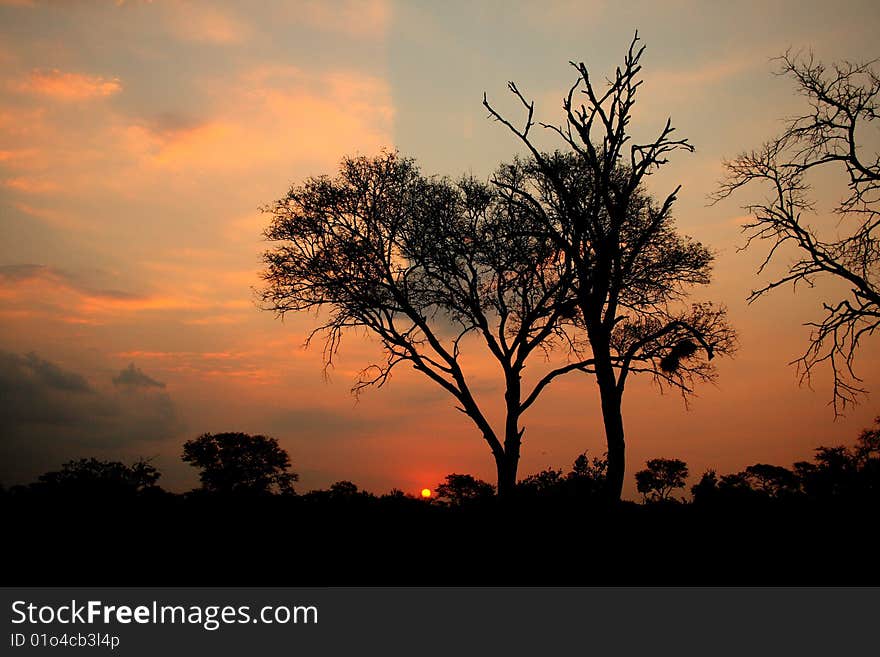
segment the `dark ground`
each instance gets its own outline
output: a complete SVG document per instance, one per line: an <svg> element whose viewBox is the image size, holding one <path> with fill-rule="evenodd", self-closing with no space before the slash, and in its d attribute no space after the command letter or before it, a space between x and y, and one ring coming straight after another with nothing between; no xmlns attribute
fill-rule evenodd
<svg viewBox="0 0 880 657"><path fill-rule="evenodd" d="M153 497L115 500L7 498L1 501L6 551L5 585L136 586L250 585L255 586L430 585L864 585L880 583L880 570L876 566L876 507L779 501L734 508L688 504L622 504L609 508L564 500L541 500L506 506L492 500L462 508L444 508L411 499L363 498L318 501L276 496L247 500L197 496L160 495Z"/></svg>

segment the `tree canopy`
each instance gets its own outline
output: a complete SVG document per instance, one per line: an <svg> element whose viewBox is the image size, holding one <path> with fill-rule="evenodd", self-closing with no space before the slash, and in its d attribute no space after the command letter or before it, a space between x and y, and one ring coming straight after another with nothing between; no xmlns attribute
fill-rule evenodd
<svg viewBox="0 0 880 657"><path fill-rule="evenodd" d="M677 488L683 488L689 473L687 464L679 459L655 458L647 461L645 469L638 471L635 475L638 492L642 494L645 501L663 502L670 500L671 493Z"/></svg>
<svg viewBox="0 0 880 657"><path fill-rule="evenodd" d="M548 373L532 386L524 386L521 375L529 358L572 343L564 328L571 316L571 264L516 200L499 193L497 187L467 177L456 181L422 176L414 161L389 151L374 157L344 158L337 177L310 178L265 209L272 218L265 235L275 246L265 254L263 306L281 315L296 311L322 311L323 322L308 338L323 334L325 363L330 367L345 332L363 327L381 340L385 360L365 367L353 386L356 393L370 386L382 387L398 364L406 363L444 389L474 423L495 457L500 495L513 490L523 431L521 417L554 378L584 366L576 359ZM461 361L470 344L495 361L504 387L504 423L493 427L474 393L472 379Z"/></svg>
<svg viewBox="0 0 880 657"><path fill-rule="evenodd" d="M280 447L276 439L261 435L252 435L236 432L213 434L207 433L184 443L182 460L201 470L200 479L204 490L215 493L237 494L293 493L293 483L297 481L298 475L290 471L291 463L288 453Z"/></svg>
<svg viewBox="0 0 880 657"><path fill-rule="evenodd" d="M459 474L453 473L446 476L443 482L437 485L435 492L437 499L455 506L486 499L494 494L494 487L490 484L467 474Z"/></svg>

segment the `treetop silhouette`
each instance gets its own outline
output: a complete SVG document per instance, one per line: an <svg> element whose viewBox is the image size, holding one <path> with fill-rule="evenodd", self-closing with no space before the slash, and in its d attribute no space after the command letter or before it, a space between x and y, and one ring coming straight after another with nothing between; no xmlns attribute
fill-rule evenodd
<svg viewBox="0 0 880 657"><path fill-rule="evenodd" d="M248 494L293 493L293 483L298 480L298 474L289 471L291 466L290 457L274 438L237 432L213 434L206 433L183 444L182 460L200 469L200 480L205 491L224 494Z"/></svg>
<svg viewBox="0 0 880 657"><path fill-rule="evenodd" d="M662 502L670 501L672 492L677 488L684 488L689 472L687 464L679 459L655 458L647 461L645 469L636 472L637 491L643 495L643 501Z"/></svg>

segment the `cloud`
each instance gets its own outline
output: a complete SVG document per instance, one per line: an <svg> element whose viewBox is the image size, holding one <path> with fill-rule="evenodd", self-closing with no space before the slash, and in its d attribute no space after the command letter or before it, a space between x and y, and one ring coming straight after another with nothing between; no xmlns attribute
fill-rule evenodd
<svg viewBox="0 0 880 657"><path fill-rule="evenodd" d="M90 384L82 374L65 368L34 353L23 355L0 350L0 481L23 481L67 459L98 455L130 453L178 434L182 428L175 406L169 395L156 389L158 383L139 370L134 371L150 384L125 385L126 390L106 389Z"/></svg>
<svg viewBox="0 0 880 657"><path fill-rule="evenodd" d="M73 273L50 266L29 263L13 265L0 265L0 299L27 306L35 299L40 299L43 307L53 307L66 314L76 313L74 320L89 320L122 314L150 311L217 309L224 308L223 304L211 304L199 298L177 294L140 294L116 289L96 287L87 283Z"/></svg>
<svg viewBox="0 0 880 657"><path fill-rule="evenodd" d="M297 161L336 161L351 150L376 150L391 143L394 109L388 82L378 77L342 70L313 74L293 67L272 65L253 67L232 83L225 81L219 85L205 83L209 98L204 119L172 113L135 120L118 133L122 144L146 170L173 171L182 170L252 172L257 167L290 167Z"/></svg>
<svg viewBox="0 0 880 657"><path fill-rule="evenodd" d="M122 84L118 78L107 78L97 75L92 75L70 72L63 72L57 69L45 70L36 69L16 85L17 89L22 92L42 95L65 101L76 101L107 97L119 93L122 89Z"/></svg>
<svg viewBox="0 0 880 657"><path fill-rule="evenodd" d="M60 228L69 229L82 229L84 223L67 212L44 207L38 207L25 203L13 203L13 206L20 212L31 217L38 219L46 224Z"/></svg>
<svg viewBox="0 0 880 657"><path fill-rule="evenodd" d="M157 136L167 139L171 139L195 130L205 124L204 120L178 112L161 112L152 117L145 120L143 124L145 128Z"/></svg>
<svg viewBox="0 0 880 657"><path fill-rule="evenodd" d="M17 264L15 265L0 265L0 282L14 283L33 278L39 276L47 267L37 264Z"/></svg>
<svg viewBox="0 0 880 657"><path fill-rule="evenodd" d="M143 371L136 367L132 362L128 367L122 370L112 381L115 386L128 387L150 387L165 388L165 383L159 382L143 373Z"/></svg>
<svg viewBox="0 0 880 657"><path fill-rule="evenodd" d="M33 352L23 356L0 351L0 379L9 377L9 372L15 370L19 372L18 378L19 384L29 389L45 387L51 390L59 390L73 392L94 392L84 378L78 374L66 371L51 362L41 359Z"/></svg>
<svg viewBox="0 0 880 657"><path fill-rule="evenodd" d="M9 189L27 194L43 194L52 192L58 190L58 185L50 181L29 177L24 177L21 176L4 179L2 183L4 187Z"/></svg>
<svg viewBox="0 0 880 657"><path fill-rule="evenodd" d="M35 281L46 281L66 290L76 292L87 298L96 299L103 299L109 302L129 302L136 303L145 301L145 297L128 292L114 289L100 289L89 286L82 282L78 276L63 270L45 265L29 263L9 265L0 265L0 283L19 284Z"/></svg>
<svg viewBox="0 0 880 657"><path fill-rule="evenodd" d="M670 89L675 93L680 93L681 89L686 88L702 87L719 83L741 74L758 65L763 61L754 54L750 55L737 54L728 58L702 62L695 66L688 68L658 70L654 72L649 71L645 73L645 79L653 88L662 89Z"/></svg>
<svg viewBox="0 0 880 657"><path fill-rule="evenodd" d="M388 30L391 22L391 8L389 2L382 0L341 0L331 3L314 0L306 0L296 5L291 19L315 29L328 32L342 33L348 36L370 39L382 39Z"/></svg>
<svg viewBox="0 0 880 657"><path fill-rule="evenodd" d="M355 437L367 433L372 433L386 428L393 423L393 419L385 419L372 414L358 413L351 409L326 409L310 407L289 409L281 412L270 418L270 425L275 432L287 435L291 434L313 436Z"/></svg>
<svg viewBox="0 0 880 657"><path fill-rule="evenodd" d="M207 4L198 5L180 2L168 16L171 31L179 40L218 45L228 45L239 44L246 40L251 32L250 28L238 17L223 13L218 9Z"/></svg>

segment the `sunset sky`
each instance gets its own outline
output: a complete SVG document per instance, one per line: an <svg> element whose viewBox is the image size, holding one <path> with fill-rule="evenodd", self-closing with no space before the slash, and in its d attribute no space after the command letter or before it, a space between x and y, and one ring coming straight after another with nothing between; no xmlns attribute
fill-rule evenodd
<svg viewBox="0 0 880 657"><path fill-rule="evenodd" d="M627 495L634 495L632 473L650 457L678 457L689 462L693 481L709 466L726 473L760 461L787 465L810 456L815 445L850 442L880 411L880 340L866 342L856 366L873 396L834 422L828 372L818 371L812 389L800 386L790 361L801 355L821 303L840 291L834 284L777 293L748 307L744 299L764 279L754 275L764 251L739 252L744 205L755 192L709 207L707 198L722 175L722 159L759 145L806 105L788 79L774 76L773 58L790 48L811 49L822 60L878 58L878 2L593 2L244 2L0 0L0 483L14 485L81 455L124 460L152 456L168 489L185 491L197 484L195 470L180 461L181 443L204 432L241 431L274 435L291 455L303 492L344 478L379 494L395 486L414 494L452 472L468 472L494 482L494 463L485 443L443 390L402 368L385 388L351 396L354 374L380 355L377 342L351 334L328 380L323 377L320 348L301 349L315 317L290 315L283 323L256 306L265 217L258 210L307 176L333 172L342 156L394 148L417 158L426 173L486 176L520 149L509 133L486 117L482 92L509 116L520 116L504 85L515 79L542 121L561 121L561 99L574 77L568 60L584 61L596 77L612 74L637 28L647 47L633 133L650 138L671 115L674 126L696 146L695 154L678 154L650 186L658 195L684 185L675 211L680 229L716 250L715 283L693 297L727 304L741 343L736 358L719 363L718 385L701 387L687 410L677 394L659 395L649 381L630 381L624 404L628 449ZM596 386L587 376L571 376L554 384L526 416L521 477L546 467L568 467L581 451L604 452ZM502 391L489 364L473 361L480 397L494 408ZM820 186L819 222L841 194Z"/></svg>

